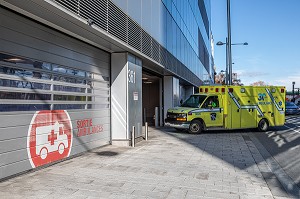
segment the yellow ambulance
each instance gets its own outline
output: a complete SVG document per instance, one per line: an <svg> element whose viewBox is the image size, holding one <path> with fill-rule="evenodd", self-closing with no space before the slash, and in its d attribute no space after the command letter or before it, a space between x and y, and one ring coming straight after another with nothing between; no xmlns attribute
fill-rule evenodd
<svg viewBox="0 0 300 199"><path fill-rule="evenodd" d="M283 126L285 121L285 98L286 92L285 87L279 86L247 86L215 85L213 86L201 86L199 89L199 93L192 95L178 107L168 109L165 121L165 126L175 127L178 130L187 130L191 133L200 133L204 130L233 129L258 128L259 131L267 131L270 126Z"/></svg>

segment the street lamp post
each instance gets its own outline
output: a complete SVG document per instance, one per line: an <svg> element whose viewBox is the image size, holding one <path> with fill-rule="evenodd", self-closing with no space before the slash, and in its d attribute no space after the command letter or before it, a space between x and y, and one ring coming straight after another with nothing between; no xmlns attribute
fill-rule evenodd
<svg viewBox="0 0 300 199"><path fill-rule="evenodd" d="M300 93L300 88L294 88L298 90L297 94L299 97Z"/></svg>
<svg viewBox="0 0 300 199"><path fill-rule="evenodd" d="M231 45L239 45L241 44L232 44L231 41L231 24L230 7L230 0L227 0L227 30L226 47L226 83L228 85L232 85L232 58ZM225 44L222 42L218 42L217 44L218 46L218 43L222 45ZM249 44L246 42L241 45L247 45ZM229 72L229 76L228 74Z"/></svg>
<svg viewBox="0 0 300 199"><path fill-rule="evenodd" d="M294 93L294 88L295 82L292 82L292 102L295 102Z"/></svg>
<svg viewBox="0 0 300 199"><path fill-rule="evenodd" d="M226 56L228 60L228 66L229 70L228 73L229 71L228 85L232 85L232 61L231 44L232 46L231 41L231 25L230 8L230 0L227 0L227 34L228 32L226 44L227 44L227 53L228 55Z"/></svg>
<svg viewBox="0 0 300 199"><path fill-rule="evenodd" d="M248 43L247 42L241 43L234 43L229 45L229 41L227 37L225 43L220 41L215 44L219 46L224 45L226 45L226 65L225 84L228 85L232 85L232 65L235 63L232 63L231 52L228 51L231 51L231 47L230 49L229 46L236 45L248 45Z"/></svg>

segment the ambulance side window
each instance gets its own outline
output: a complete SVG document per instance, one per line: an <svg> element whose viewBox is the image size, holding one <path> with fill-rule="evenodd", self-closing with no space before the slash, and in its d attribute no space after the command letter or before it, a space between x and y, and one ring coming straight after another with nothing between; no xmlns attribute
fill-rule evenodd
<svg viewBox="0 0 300 199"><path fill-rule="evenodd" d="M212 96L208 97L204 104L203 105L202 109L203 108L217 108L219 107L219 103L218 96Z"/></svg>

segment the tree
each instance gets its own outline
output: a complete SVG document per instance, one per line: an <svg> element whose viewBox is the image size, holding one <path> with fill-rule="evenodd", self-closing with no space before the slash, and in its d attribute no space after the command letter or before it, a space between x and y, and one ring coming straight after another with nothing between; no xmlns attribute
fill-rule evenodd
<svg viewBox="0 0 300 199"><path fill-rule="evenodd" d="M215 83L218 84L223 84L224 86L225 82L225 74L221 72L219 72L219 73L215 75Z"/></svg>
<svg viewBox="0 0 300 199"><path fill-rule="evenodd" d="M268 84L266 82L262 81L259 81L255 82L249 85L254 86L267 86Z"/></svg>

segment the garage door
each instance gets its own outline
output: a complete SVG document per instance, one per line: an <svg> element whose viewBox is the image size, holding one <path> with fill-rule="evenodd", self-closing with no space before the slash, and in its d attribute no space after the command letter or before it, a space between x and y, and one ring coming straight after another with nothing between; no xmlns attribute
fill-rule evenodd
<svg viewBox="0 0 300 199"><path fill-rule="evenodd" d="M37 167L69 157L94 148L108 144L110 140L110 62L110 54L66 35L2 8L0 8L0 118L0 179Z"/></svg>

